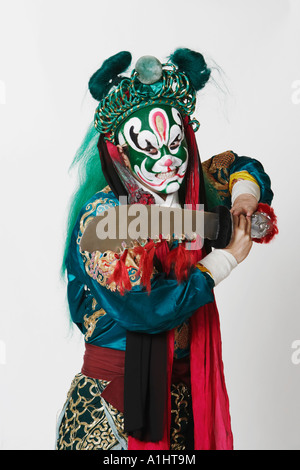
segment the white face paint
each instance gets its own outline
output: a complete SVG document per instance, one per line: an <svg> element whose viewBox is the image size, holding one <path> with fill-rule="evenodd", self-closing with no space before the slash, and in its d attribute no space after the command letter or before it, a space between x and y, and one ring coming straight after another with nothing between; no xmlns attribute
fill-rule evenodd
<svg viewBox="0 0 300 470"><path fill-rule="evenodd" d="M171 108L167 106L157 107L144 108L138 111L124 123L119 133L119 144L128 146L129 159L131 164L132 170L141 182L151 187L154 191L169 194L177 191L182 183L186 172L188 161L188 152L187 145L184 134L183 122L180 114L175 108Z"/></svg>

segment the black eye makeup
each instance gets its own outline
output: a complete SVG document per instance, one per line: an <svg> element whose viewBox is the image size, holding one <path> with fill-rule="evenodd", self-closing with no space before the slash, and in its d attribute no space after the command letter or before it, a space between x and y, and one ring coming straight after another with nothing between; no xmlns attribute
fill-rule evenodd
<svg viewBox="0 0 300 470"><path fill-rule="evenodd" d="M170 150L174 150L179 147L179 146L181 142L181 137L179 133L176 138L171 142L169 146Z"/></svg>

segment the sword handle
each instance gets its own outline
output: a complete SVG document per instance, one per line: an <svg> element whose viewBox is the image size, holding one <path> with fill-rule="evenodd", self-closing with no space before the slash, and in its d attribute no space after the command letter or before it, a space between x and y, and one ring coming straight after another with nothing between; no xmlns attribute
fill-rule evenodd
<svg viewBox="0 0 300 470"><path fill-rule="evenodd" d="M212 209L211 212L218 214L219 218L219 229L218 233L217 238L213 240L209 240L210 246L214 248L225 248L229 243L231 239L233 226L232 216L228 208L225 206L220 205Z"/></svg>
<svg viewBox="0 0 300 470"><path fill-rule="evenodd" d="M258 243L269 243L278 232L277 219L273 210L268 204L260 203L256 212L251 216L251 236L252 240ZM211 246L215 248L225 248L230 242L232 235L233 223L231 214L228 208L224 206L216 206L211 212L219 214L219 231L216 239L210 241Z"/></svg>

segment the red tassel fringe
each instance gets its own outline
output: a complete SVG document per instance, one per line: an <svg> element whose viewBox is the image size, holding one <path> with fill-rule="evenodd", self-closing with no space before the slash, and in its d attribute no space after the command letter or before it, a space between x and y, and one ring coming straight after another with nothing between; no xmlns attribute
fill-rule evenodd
<svg viewBox="0 0 300 470"><path fill-rule="evenodd" d="M155 245L154 241L150 240L145 246L136 246L133 251L135 255L140 255L139 267L138 274L141 275L141 280L142 284L146 287L149 294L151 290L151 278L153 271L153 260L155 252Z"/></svg>
<svg viewBox="0 0 300 470"><path fill-rule="evenodd" d="M187 279L189 270L192 264L192 260L189 251L185 249L184 244L180 242L177 247L170 251L167 256L167 261L166 265L167 273L168 275L172 267L174 267L176 279L180 282Z"/></svg>
<svg viewBox="0 0 300 470"><path fill-rule="evenodd" d="M128 251L127 248L122 255L117 263L115 268L108 281L109 284L113 282L115 282L117 286L118 286L120 290L120 294L123 295L125 290L130 290L131 288L131 284L127 268L125 264L126 259Z"/></svg>
<svg viewBox="0 0 300 470"><path fill-rule="evenodd" d="M277 224L277 218L274 211L272 207L265 203L259 203L258 205L257 212L259 212L267 214L270 218L272 222L272 228L271 230L265 237L257 239L258 238L253 238L253 241L260 244L266 244L270 242L275 236L279 232Z"/></svg>

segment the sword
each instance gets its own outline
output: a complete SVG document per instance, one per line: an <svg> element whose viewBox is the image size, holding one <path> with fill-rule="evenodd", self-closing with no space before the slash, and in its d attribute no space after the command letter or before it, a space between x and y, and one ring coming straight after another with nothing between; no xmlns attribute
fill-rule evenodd
<svg viewBox="0 0 300 470"><path fill-rule="evenodd" d="M139 244L145 244L149 239L159 241L163 239L170 241L177 240L188 242L191 250L194 242L208 240L211 247L218 248L225 248L231 240L233 227L233 220L230 211L224 206L218 206L210 212L185 208L176 208L153 205L134 204L132 205L119 205L104 209L103 212L91 219L86 228L80 242L80 247L82 251L92 252L97 251L104 252L109 250L114 252ZM251 238L259 243L268 243L274 236L278 232L274 212L267 204L258 204L258 210L251 216Z"/></svg>

